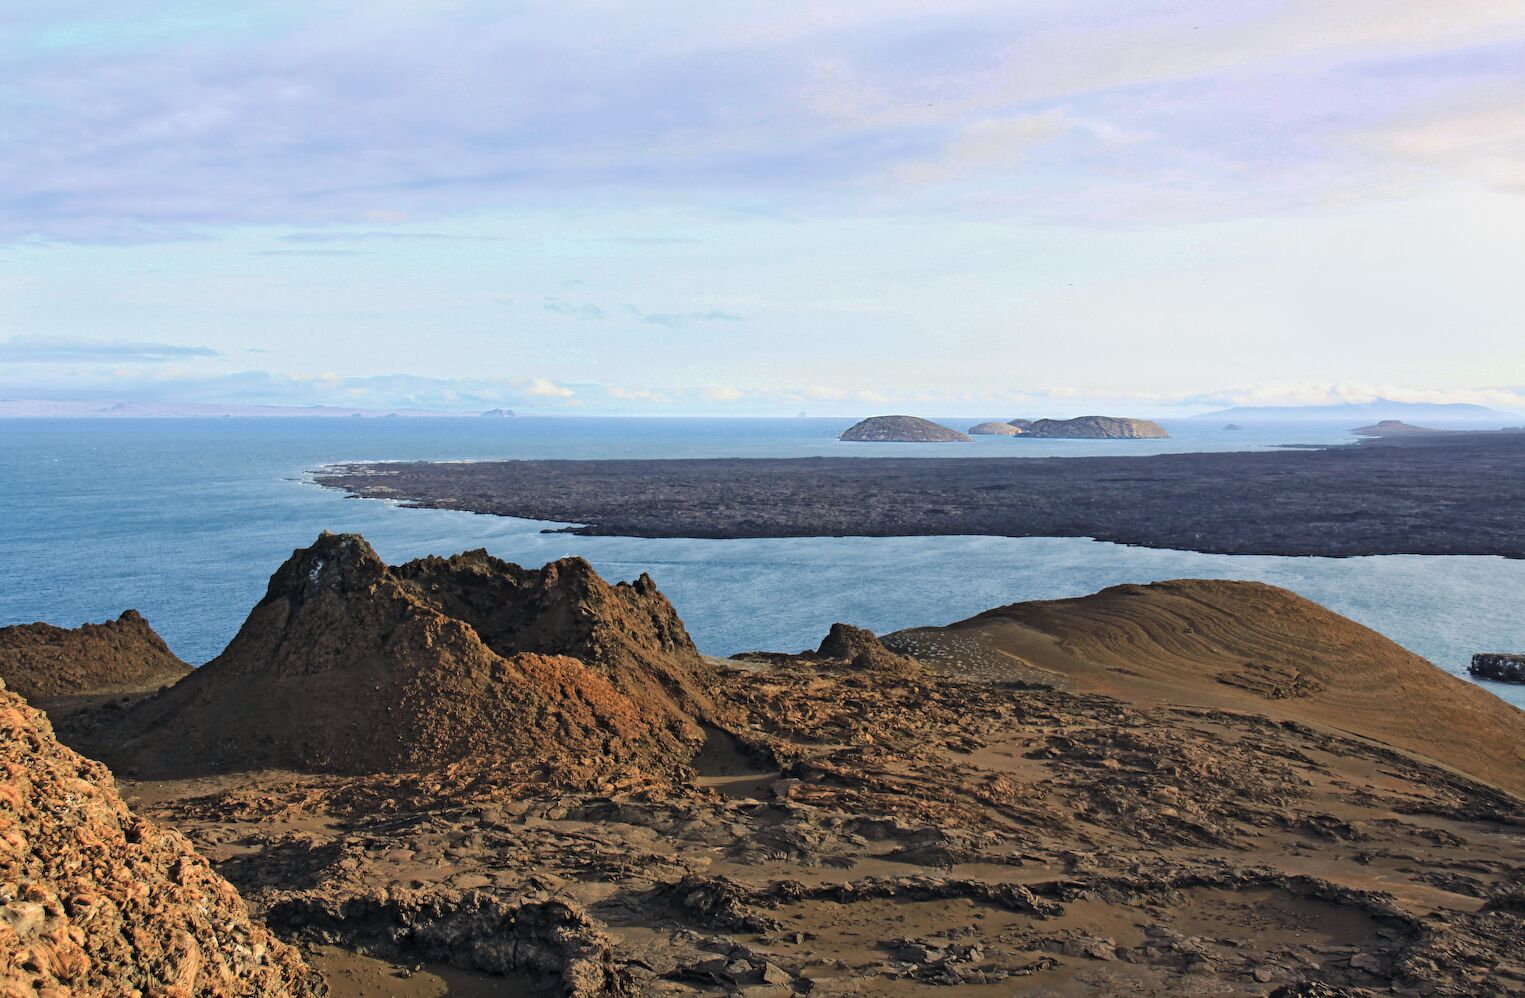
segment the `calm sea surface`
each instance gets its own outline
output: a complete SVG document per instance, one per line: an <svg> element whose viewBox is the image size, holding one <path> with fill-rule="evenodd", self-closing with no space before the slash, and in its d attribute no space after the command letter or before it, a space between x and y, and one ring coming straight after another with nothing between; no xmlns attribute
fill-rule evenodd
<svg viewBox="0 0 1525 998"><path fill-rule="evenodd" d="M963 445L843 444L834 437L853 420L519 418L513 419L382 419L0 420L0 625L41 620L69 627L139 608L179 655L198 664L217 654L238 628L277 564L324 529L362 532L389 562L480 547L508 560L534 566L569 553L584 555L610 578L631 578L647 570L673 601L702 650L722 655L748 649L796 650L816 643L832 621L845 620L881 631L949 622L1007 602L1085 594L1111 584L1183 577L1256 579L1285 586L1380 631L1457 675L1480 650L1525 651L1525 562L1486 557L1390 556L1344 559L1225 556L1125 547L1079 539L957 537L716 540L593 538L543 533L544 523L353 500L309 484L306 474L325 463L362 460L855 455L1059 456L1254 449L1288 443L1348 442L1344 426L1272 426L1225 433L1217 424L1171 423L1172 439L1160 441L1044 441L985 438ZM1525 707L1525 689L1488 683L1489 690Z"/></svg>

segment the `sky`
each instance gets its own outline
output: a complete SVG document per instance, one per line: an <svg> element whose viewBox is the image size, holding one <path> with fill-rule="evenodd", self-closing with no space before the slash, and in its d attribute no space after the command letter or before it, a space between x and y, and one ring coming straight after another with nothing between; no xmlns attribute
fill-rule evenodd
<svg viewBox="0 0 1525 998"><path fill-rule="evenodd" d="M1170 415L1231 405L1369 400L1470 401L1525 412L1525 0L1366 0L793 2L613 2L48 0L0 9L0 398L223 402L605 414L765 414Z"/></svg>

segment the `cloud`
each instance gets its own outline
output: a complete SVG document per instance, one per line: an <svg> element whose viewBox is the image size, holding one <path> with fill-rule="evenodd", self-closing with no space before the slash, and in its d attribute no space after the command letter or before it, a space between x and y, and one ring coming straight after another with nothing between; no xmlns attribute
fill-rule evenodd
<svg viewBox="0 0 1525 998"><path fill-rule="evenodd" d="M1315 204L1330 191L1371 187L1402 148L1356 157L1339 140L1484 83L1518 97L1524 90L1525 9L1515 0L1370 0L1145 4L1115 0L1080 7L1051 0L697 6L665 0L642 6L485 2L276 5L251 14L167 18L144 0L100 2L37 6L8 23L6 71L0 85L8 153L0 162L0 238L111 242L182 238L229 226L299 226L289 242L457 241L495 238L441 231L439 221L475 212L707 205L767 212L855 213L866 209L947 210L896 188L902 169L934 177L969 169L1013 171L1008 185L1026 197L983 198L969 210L1029 211L1035 204L1064 219L1140 215L1137 199L1170 194L1158 211L1213 215ZM1086 125L1062 133L1060 113ZM1129 146L1106 137L1148 137Z"/></svg>
<svg viewBox="0 0 1525 998"><path fill-rule="evenodd" d="M23 377L0 370L0 397L35 399L92 400L280 405L336 405L363 408L394 409L406 408L466 411L506 406L533 409L575 404L578 389L542 377L436 378L404 374L348 377L329 372L310 374L254 370L220 374L195 374L180 370L125 367L109 370L74 371L57 378Z"/></svg>
<svg viewBox="0 0 1525 998"><path fill-rule="evenodd" d="M17 363L101 362L106 363L169 361L200 357L218 357L219 352L208 347L134 341L112 341L65 337L16 335L0 342L0 360Z"/></svg>
<svg viewBox="0 0 1525 998"><path fill-rule="evenodd" d="M658 325L671 329L683 327L692 323L737 323L746 321L742 316L716 309L683 313L660 312L652 313L644 312L632 305L625 305L624 309L644 323Z"/></svg>
<svg viewBox="0 0 1525 998"><path fill-rule="evenodd" d="M1056 109L1041 112L1021 114L1004 118L984 118L966 125L934 156L900 166L897 170L898 177L912 184L936 184L973 172L992 170L1010 170L1020 165L1031 149L1056 139L1077 126L1075 121L1066 111Z"/></svg>
<svg viewBox="0 0 1525 998"><path fill-rule="evenodd" d="M1402 123L1364 137L1370 147L1423 168L1428 175L1471 179L1498 190L1525 193L1525 92L1500 102L1462 108Z"/></svg>
<svg viewBox="0 0 1525 998"><path fill-rule="evenodd" d="M603 309L590 303L576 305L553 298L547 298L543 303L543 308L548 311L586 320L602 320L608 315Z"/></svg>
<svg viewBox="0 0 1525 998"><path fill-rule="evenodd" d="M746 321L744 317L721 309L696 310L685 312L649 312L633 304L625 304L618 307L617 312L630 317L642 323L656 325L671 329L677 329L693 323L737 323ZM541 306L547 311L584 320L600 321L609 317L611 312L593 303L570 303L554 297L547 297Z"/></svg>
<svg viewBox="0 0 1525 998"><path fill-rule="evenodd" d="M558 384L548 379L542 378L534 378L523 389L524 396L531 398L571 398L576 394L575 390Z"/></svg>

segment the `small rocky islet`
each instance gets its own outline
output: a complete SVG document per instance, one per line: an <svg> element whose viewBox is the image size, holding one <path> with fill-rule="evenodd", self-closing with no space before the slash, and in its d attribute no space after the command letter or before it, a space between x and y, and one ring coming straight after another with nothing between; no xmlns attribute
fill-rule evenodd
<svg viewBox="0 0 1525 998"><path fill-rule="evenodd" d="M1169 435L1159 424L1149 420L1122 417L1084 416L1062 419L1020 419L982 422L970 427L967 434L923 418L903 415L869 417L855 424L840 435L841 440L853 442L966 442L973 436L1018 436L1042 439L1167 439Z"/></svg>
<svg viewBox="0 0 1525 998"><path fill-rule="evenodd" d="M1117 587L1080 599L1013 604L952 625L883 635L839 622L812 651L704 657L652 580L610 584L578 558L525 569L478 551L387 566L360 536L336 534L292 553L224 655L170 686L124 693L117 665L78 663L66 693L0 696L5 776L0 803L0 977L10 993L116 993L222 995L321 995L315 971L337 951L398 966L449 964L547 995L986 994L1507 995L1525 990L1525 841L1525 726L1518 711L1347 619L1271 585L1193 580ZM117 657L144 657L160 644L145 623L123 632ZM359 994L335 974L329 994ZM72 631L46 632L68 648Z"/></svg>

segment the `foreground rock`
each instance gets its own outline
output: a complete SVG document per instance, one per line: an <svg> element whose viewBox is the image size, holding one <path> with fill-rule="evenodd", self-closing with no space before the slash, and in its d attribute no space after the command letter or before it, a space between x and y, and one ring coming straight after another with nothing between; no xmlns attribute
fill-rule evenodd
<svg viewBox="0 0 1525 998"><path fill-rule="evenodd" d="M0 995L47 995L315 996L327 994L322 982L296 952L251 919L238 893L179 835L133 815L118 797L109 771L57 743L46 717L0 685L0 930Z"/></svg>
<svg viewBox="0 0 1525 998"><path fill-rule="evenodd" d="M146 690L174 682L192 671L190 666L171 653L161 638L135 610L126 610L117 620L67 629L41 623L0 627L0 677L11 690L29 699L93 695Z"/></svg>
<svg viewBox="0 0 1525 998"><path fill-rule="evenodd" d="M957 442L971 440L969 436L956 430L919 417L903 415L890 415L867 418L844 431L839 438L844 441L865 442Z"/></svg>
<svg viewBox="0 0 1525 998"><path fill-rule="evenodd" d="M388 568L360 536L326 534L282 565L239 633L223 653L170 689L121 711L99 711L78 720L79 743L120 771L165 775L283 768L361 774L442 770L494 774L494 779L631 780L666 778L686 765L702 737L697 720L709 712L704 665L670 606L648 579L610 587L581 559L568 559L531 572L475 552Z"/></svg>
<svg viewBox="0 0 1525 998"><path fill-rule="evenodd" d="M967 432L972 435L1016 436L1025 432L1013 424L992 421L977 424L969 428Z"/></svg>
<svg viewBox="0 0 1525 998"><path fill-rule="evenodd" d="M187 829L280 932L409 961L446 960L464 968L529 976L570 995L897 995L942 988L952 995L1506 995L1525 991L1524 804L1498 780L1521 737L1520 713L1483 714L1461 683L1424 685L1416 670L1438 671L1342 618L1270 586L1185 582L1110 590L1088 600L1015 605L958 626L875 636L841 623L809 654L754 656L712 669L708 688L728 727L710 726L694 780L611 788L477 779L423 801L386 775L269 773L141 786L159 813ZM1480 724L1473 752L1396 741L1406 725L1421 732Z"/></svg>
<svg viewBox="0 0 1525 998"><path fill-rule="evenodd" d="M1032 421L1022 430L1025 436L1040 438L1119 439L1166 438L1170 435L1160 425L1150 420L1101 416L1082 416L1063 420L1043 419Z"/></svg>
<svg viewBox="0 0 1525 998"><path fill-rule="evenodd" d="M1525 683L1525 655L1496 653L1481 653L1473 655L1468 673L1476 677L1506 682Z"/></svg>

